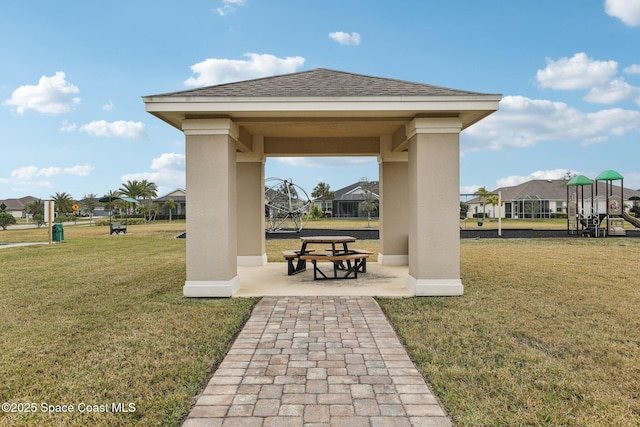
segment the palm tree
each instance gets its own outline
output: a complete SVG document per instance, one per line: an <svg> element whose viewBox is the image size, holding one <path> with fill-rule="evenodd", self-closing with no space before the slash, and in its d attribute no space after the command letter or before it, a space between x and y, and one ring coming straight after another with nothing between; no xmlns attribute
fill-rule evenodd
<svg viewBox="0 0 640 427"><path fill-rule="evenodd" d="M170 199L164 203L163 207L169 209L169 222L173 221L172 220L172 211L176 206L176 204L174 200L172 199Z"/></svg>
<svg viewBox="0 0 640 427"><path fill-rule="evenodd" d="M135 180L130 180L125 183L123 183L121 187L118 191L119 194L137 200L141 198L145 200L152 198L157 197L157 186L155 183L147 181L145 178L141 181Z"/></svg>
<svg viewBox="0 0 640 427"><path fill-rule="evenodd" d="M488 196L492 195L492 193L491 192L487 190L485 186L482 186L473 194L479 197L483 210L482 214L482 218L486 217L485 216L485 202Z"/></svg>
<svg viewBox="0 0 640 427"><path fill-rule="evenodd" d="M56 192L55 195L49 197L55 202L56 211L61 215L72 211L72 207L74 203L72 196L65 192L60 193Z"/></svg>
<svg viewBox="0 0 640 427"><path fill-rule="evenodd" d="M334 192L330 191L330 185L320 181L312 191L312 197L318 199L316 198L321 198L321 206L322 214L325 215L326 211L325 200L329 199L330 201L334 196Z"/></svg>
<svg viewBox="0 0 640 427"><path fill-rule="evenodd" d="M492 207L493 216L495 217L495 206L499 204L498 196L494 195L492 195L488 197L487 196L485 204L489 204L492 205L493 209Z"/></svg>
<svg viewBox="0 0 640 427"><path fill-rule="evenodd" d="M147 181L148 180L144 179L140 182L140 184L142 191L141 197L146 200L148 198L156 198L157 196L157 186L155 183Z"/></svg>
<svg viewBox="0 0 640 427"><path fill-rule="evenodd" d="M144 191L143 185L140 181L136 180L130 180L125 183L123 183L121 187L117 190L118 195L121 195L135 199L141 198Z"/></svg>

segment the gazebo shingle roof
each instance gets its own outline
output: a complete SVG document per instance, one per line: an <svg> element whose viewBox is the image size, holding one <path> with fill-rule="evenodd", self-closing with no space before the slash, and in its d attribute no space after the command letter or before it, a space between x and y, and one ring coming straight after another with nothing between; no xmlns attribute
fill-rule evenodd
<svg viewBox="0 0 640 427"><path fill-rule="evenodd" d="M229 83L158 95L165 97L385 97L428 96L462 96L487 95L482 93L460 90L400 80L369 76L321 68L305 71L238 82Z"/></svg>

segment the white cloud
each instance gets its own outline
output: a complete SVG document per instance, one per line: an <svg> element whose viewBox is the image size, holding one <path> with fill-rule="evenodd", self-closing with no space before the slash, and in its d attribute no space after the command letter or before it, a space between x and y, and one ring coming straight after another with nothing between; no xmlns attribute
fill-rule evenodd
<svg viewBox="0 0 640 427"><path fill-rule="evenodd" d="M607 141L611 135L620 136L634 129L640 129L640 111L626 110L618 108L602 110L594 113L586 113L570 107L565 103L531 99L520 96L505 96L500 103L500 110L463 132L461 137L462 149L467 151L490 150L497 150L532 146L540 142L551 141L579 141L585 144Z"/></svg>
<svg viewBox="0 0 640 427"><path fill-rule="evenodd" d="M186 159L184 154L172 153L165 153L158 157L153 159L150 167L151 171L123 175L121 178L122 182L126 182L130 180L141 180L145 179L156 184L158 188L158 197L166 194L178 188L185 188L186 184L185 167Z"/></svg>
<svg viewBox="0 0 640 427"><path fill-rule="evenodd" d="M12 171L11 174L12 177L19 180L28 180L32 179L36 177L39 169L35 166L26 166Z"/></svg>
<svg viewBox="0 0 640 427"><path fill-rule="evenodd" d="M88 176L90 173L94 168L91 166L84 164L86 165L78 165L70 167L64 168L63 170L64 174L68 175L81 176Z"/></svg>
<svg viewBox="0 0 640 427"><path fill-rule="evenodd" d="M628 26L636 26L640 25L640 0L605 0L605 12L611 16L619 19Z"/></svg>
<svg viewBox="0 0 640 427"><path fill-rule="evenodd" d="M607 84L594 87L589 92L584 98L585 101L595 103L612 104L626 100L636 100L640 105L640 88L632 86L626 82L623 78L619 78L610 81Z"/></svg>
<svg viewBox="0 0 640 427"><path fill-rule="evenodd" d="M337 42L342 45L347 45L358 46L361 41L361 37L359 33L355 32L349 33L340 31L334 32L329 33L329 37L333 40Z"/></svg>
<svg viewBox="0 0 640 427"><path fill-rule="evenodd" d="M91 122L80 127L79 130L92 136L101 137L113 137L134 139L143 138L146 136L144 124L140 122L126 121L122 121L108 122L103 120Z"/></svg>
<svg viewBox="0 0 640 427"><path fill-rule="evenodd" d="M616 77L618 65L617 61L598 61L588 57L585 53L578 53L570 58L561 58L556 61L547 59L547 68L537 71L537 80L540 88L549 88L563 90L570 90L585 89L589 90L584 100L591 103L612 104L627 100L633 100L640 104L640 88L631 85L622 77ZM622 70L627 74L640 73L640 65L633 65Z"/></svg>
<svg viewBox="0 0 640 427"><path fill-rule="evenodd" d="M57 167L46 167L48 168L43 168L39 169L36 175L38 177L51 177L60 175L64 172L61 168Z"/></svg>
<svg viewBox="0 0 640 427"><path fill-rule="evenodd" d="M64 120L60 129L60 131L67 132L73 132L76 130L77 126L75 123L71 123L67 120Z"/></svg>
<svg viewBox="0 0 640 427"><path fill-rule="evenodd" d="M109 103L102 106L102 109L105 111L111 111L113 109L114 105L112 101L109 101Z"/></svg>
<svg viewBox="0 0 640 427"><path fill-rule="evenodd" d="M196 87L225 83L294 72L304 65L305 58L297 56L293 57L279 58L273 55L267 54L246 53L247 60L238 60L219 58L210 58L191 66L192 72L198 76L188 78L184 83L186 85Z"/></svg>
<svg viewBox="0 0 640 427"><path fill-rule="evenodd" d="M625 68L623 71L625 74L640 74L640 64L634 64L630 66Z"/></svg>
<svg viewBox="0 0 640 427"><path fill-rule="evenodd" d="M538 83L541 88L547 88L564 90L585 89L590 89L595 86L606 84L617 72L617 61L598 61L588 57L585 53L577 53L571 58L560 58L557 62L547 58L547 67L542 70L538 70L536 76Z"/></svg>
<svg viewBox="0 0 640 427"><path fill-rule="evenodd" d="M483 186L479 185L469 185L467 186L461 186L459 192L461 194L469 195L473 194L481 187Z"/></svg>
<svg viewBox="0 0 640 427"><path fill-rule="evenodd" d="M186 158L184 154L174 153L163 153L161 156L152 160L151 169L159 171L169 170L173 170L184 171L186 163Z"/></svg>
<svg viewBox="0 0 640 427"><path fill-rule="evenodd" d="M76 105L80 102L80 98L73 96L79 93L78 87L66 81L66 73L58 71L52 77L42 76L37 85L24 85L14 90L10 99L5 100L3 104L16 107L16 111L19 115L23 115L26 110L31 109L44 113L53 114L67 113Z"/></svg>
<svg viewBox="0 0 640 427"><path fill-rule="evenodd" d="M225 16L229 14L234 12L236 6L245 6L247 2L244 0L222 0L223 6L216 8L217 13L221 16Z"/></svg>
<svg viewBox="0 0 640 427"><path fill-rule="evenodd" d="M501 178L497 181L497 187L508 187L518 185L531 180L536 180L561 179L566 178L568 173L575 174L580 174L580 172L564 169L554 169L552 170L546 170L536 171L526 176L515 175Z"/></svg>
<svg viewBox="0 0 640 427"><path fill-rule="evenodd" d="M62 175L87 176L93 169L93 167L86 165L78 165L64 168L53 166L41 168L31 165L32 166L27 166L16 169L11 172L11 177L20 181L30 181L42 177L49 178Z"/></svg>

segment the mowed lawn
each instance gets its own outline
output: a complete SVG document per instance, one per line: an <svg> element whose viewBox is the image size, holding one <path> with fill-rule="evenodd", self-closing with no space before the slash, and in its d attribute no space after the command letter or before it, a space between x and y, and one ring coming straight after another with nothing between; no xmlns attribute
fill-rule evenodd
<svg viewBox="0 0 640 427"><path fill-rule="evenodd" d="M462 240L461 267L465 293L462 298L415 298L399 300L380 299L379 302L415 361L458 426L640 426L640 238L568 238L563 239L501 240Z"/></svg>
<svg viewBox="0 0 640 427"><path fill-rule="evenodd" d="M182 293L185 277L185 239L174 239L178 231L184 230L184 224L130 226L128 235L108 235L108 227L65 227L65 241L61 244L0 249L1 270L0 283L0 402L15 403L14 410L30 410L34 402L36 413L0 412L0 425L61 425L141 425L146 426L177 425L188 412L193 398L203 387L212 367L221 361L234 337L249 316L256 299L184 299ZM0 241L47 240L47 230L0 230ZM57 412L43 413L52 405L52 411L64 411L63 405L73 405L74 413Z"/></svg>
<svg viewBox="0 0 640 427"><path fill-rule="evenodd" d="M452 298L378 299L415 361L458 426L517 425L640 426L640 239L623 238L607 239L569 238L529 240L462 240L462 263L465 296ZM107 227L65 227L65 242L61 245L0 249L3 273L0 277L0 376L0 401L38 404L38 414L0 413L0 425L178 425L247 317L257 299L183 299L185 240L173 238L185 224L163 224L131 226L127 235L109 236ZM135 403L134 413L42 413L41 403L59 405ZM0 230L0 242L46 240L46 230ZM266 241L269 260L279 259L278 241ZM377 242L367 241L368 247L376 248Z"/></svg>

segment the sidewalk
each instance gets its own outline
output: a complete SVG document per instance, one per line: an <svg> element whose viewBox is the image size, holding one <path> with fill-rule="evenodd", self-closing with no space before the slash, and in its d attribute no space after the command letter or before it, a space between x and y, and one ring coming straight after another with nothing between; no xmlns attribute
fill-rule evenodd
<svg viewBox="0 0 640 427"><path fill-rule="evenodd" d="M375 301L370 297L264 297L256 307L251 317L192 409L183 427L206 426L272 426L276 427L299 426L399 427L406 426L452 426L451 422L413 364Z"/></svg>

